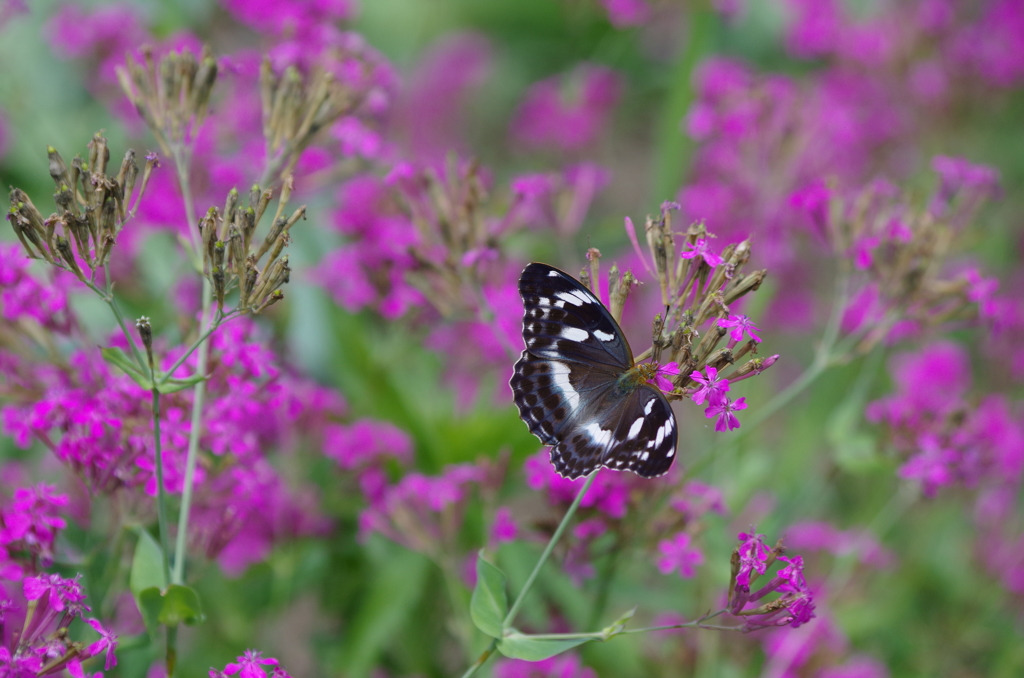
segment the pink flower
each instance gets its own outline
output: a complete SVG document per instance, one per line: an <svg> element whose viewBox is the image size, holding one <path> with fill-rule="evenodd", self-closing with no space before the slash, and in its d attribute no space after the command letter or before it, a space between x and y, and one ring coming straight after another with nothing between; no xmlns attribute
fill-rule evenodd
<svg viewBox="0 0 1024 678"><path fill-rule="evenodd" d="M702 375L698 370L691 373L690 378L701 385L696 392L692 394L691 399L695 404L700 405L706 401L711 405L719 403L726 398L725 393L729 391L729 381L724 379L720 379L718 375L718 370L712 366L707 366L705 371L707 376Z"/></svg>
<svg viewBox="0 0 1024 678"><path fill-rule="evenodd" d="M350 425L330 424L324 428L324 453L338 462L340 468L349 470L383 462L388 456L407 463L411 458L413 448L411 438L403 431L392 424L368 419L363 419Z"/></svg>
<svg viewBox="0 0 1024 678"><path fill-rule="evenodd" d="M105 650L105 657L104 670L109 671L118 663L114 651L118 642L118 636L103 627L101 623L95 619L87 619L86 622L96 631L100 634L100 639L89 645L86 651L89 656L96 656Z"/></svg>
<svg viewBox="0 0 1024 678"><path fill-rule="evenodd" d="M530 88L512 123L512 133L519 140L529 146L539 148L551 146L567 151L577 151L591 144L601 133L613 108L619 99L621 87L619 76L605 67L584 64L573 70L564 80L571 81L572 87L563 86L562 78L557 76L537 83ZM576 94L571 98L566 95L566 89Z"/></svg>
<svg viewBox="0 0 1024 678"><path fill-rule="evenodd" d="M609 21L617 28L641 25L649 20L651 12L650 7L645 0L600 0L608 13Z"/></svg>
<svg viewBox="0 0 1024 678"><path fill-rule="evenodd" d="M680 254L681 257L686 259L701 258L712 268L719 266L723 263L723 259L710 251L708 239L703 238L699 238L691 245L691 249Z"/></svg>
<svg viewBox="0 0 1024 678"><path fill-rule="evenodd" d="M759 330L748 316L740 314L735 315L731 315L727 318L718 320L718 325L727 328L731 328L729 347L732 348L737 343L742 340L744 332L754 341L760 343L762 339L756 334Z"/></svg>
<svg viewBox="0 0 1024 678"><path fill-rule="evenodd" d="M689 481L683 487L680 494L671 501L672 508L681 513L688 521L697 519L709 512L713 512L723 515L728 515L724 504L722 492L719 488L696 481Z"/></svg>
<svg viewBox="0 0 1024 678"><path fill-rule="evenodd" d="M772 550L764 543L764 535L757 534L739 533L738 537L742 543L738 548L740 560L740 567L736 579L738 585L750 585L753 573L760 575L765 573L767 569L767 560Z"/></svg>
<svg viewBox="0 0 1024 678"><path fill-rule="evenodd" d="M669 392L673 390L674 386L668 377L675 376L680 373L678 362L671 362L664 365L658 366L655 376L650 380L662 391Z"/></svg>
<svg viewBox="0 0 1024 678"><path fill-rule="evenodd" d="M746 409L747 405L744 396L734 401L726 397L721 400L717 403L710 403L710 405L705 411L706 418L718 417L715 426L716 432L723 432L740 427L740 423L733 413L735 411Z"/></svg>
<svg viewBox="0 0 1024 678"><path fill-rule="evenodd" d="M658 562L659 571L663 574L669 574L674 571L678 571L679 575L684 578L692 578L696 573L696 567L702 564L704 560L704 554L698 549L691 546L691 536L685 532L680 532L673 538L660 541L658 547L662 555Z"/></svg>
<svg viewBox="0 0 1024 678"><path fill-rule="evenodd" d="M350 18L353 11L353 3L349 0L293 0L289 2L278 2L271 0L221 0L221 4L239 21L262 33L273 35L296 34L306 37L320 25L333 23Z"/></svg>
<svg viewBox="0 0 1024 678"><path fill-rule="evenodd" d="M273 658L263 658L261 652L249 649L245 651L242 656L237 657L236 662L227 664L224 669L224 674L231 677L237 673L239 678L265 678L266 674L262 666L271 666L275 667L279 665L278 660Z"/></svg>
<svg viewBox="0 0 1024 678"><path fill-rule="evenodd" d="M491 539L497 544L514 541L517 537L518 533L518 527L512 516L511 510L507 507L500 507L496 510L493 522L491 526Z"/></svg>

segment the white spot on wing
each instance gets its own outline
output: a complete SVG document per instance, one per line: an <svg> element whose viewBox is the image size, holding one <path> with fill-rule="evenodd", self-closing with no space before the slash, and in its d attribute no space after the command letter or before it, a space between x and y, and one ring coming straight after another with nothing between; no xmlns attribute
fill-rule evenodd
<svg viewBox="0 0 1024 678"><path fill-rule="evenodd" d="M644 410L645 414L649 415L652 411L654 406L655 400L653 398L646 403Z"/></svg>
<svg viewBox="0 0 1024 678"><path fill-rule="evenodd" d="M641 459L641 461L647 461L649 457L650 452L645 451L642 456Z"/></svg>
<svg viewBox="0 0 1024 678"><path fill-rule="evenodd" d="M570 292L557 292L556 295L558 298L575 306L582 306L584 302L580 300L579 294L575 291Z"/></svg>
<svg viewBox="0 0 1024 678"><path fill-rule="evenodd" d="M627 435L628 439L632 439L636 438L640 431L642 427L645 420L644 417L639 417L631 426L629 430Z"/></svg>
<svg viewBox="0 0 1024 678"><path fill-rule="evenodd" d="M609 342L615 340L615 335L611 333L607 333L600 330L594 330L593 334L600 340L605 342Z"/></svg>
<svg viewBox="0 0 1024 678"><path fill-rule="evenodd" d="M563 327L561 334L562 337L571 341L581 342L586 340L589 336L589 333L583 329L571 327Z"/></svg>
<svg viewBox="0 0 1024 678"><path fill-rule="evenodd" d="M613 431L602 429L597 422L593 422L584 428L584 429L591 439L591 442L596 446L603 447L608 445L611 441Z"/></svg>
<svg viewBox="0 0 1024 678"><path fill-rule="evenodd" d="M555 270L550 270L548 276L551 277L559 277L559 272Z"/></svg>
<svg viewBox="0 0 1024 678"><path fill-rule="evenodd" d="M591 304L595 302L585 293L579 290L574 290L571 294L575 296L583 304Z"/></svg>
<svg viewBox="0 0 1024 678"><path fill-rule="evenodd" d="M659 427L655 441L655 447L660 446L664 439L665 433L663 427Z"/></svg>
<svg viewBox="0 0 1024 678"><path fill-rule="evenodd" d="M580 398L578 394L569 382L569 375L570 369L568 365L560 362L552 361L550 364L550 372L554 387L558 388L569 405L572 410L578 407Z"/></svg>

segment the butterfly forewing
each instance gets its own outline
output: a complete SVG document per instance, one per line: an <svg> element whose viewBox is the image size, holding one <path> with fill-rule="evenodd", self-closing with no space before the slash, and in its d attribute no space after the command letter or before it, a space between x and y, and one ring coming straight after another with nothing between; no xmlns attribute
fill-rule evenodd
<svg viewBox="0 0 1024 678"><path fill-rule="evenodd" d="M645 384L628 388L620 387L620 377L633 366L633 357L623 333L604 305L587 289L566 273L544 264L532 263L525 268L518 285L524 304L523 336L527 346L517 364L510 384L522 418L543 443L552 446L551 458L556 470L565 477L574 478L586 475L603 465L616 470L630 470L647 477L664 474L672 463L677 435L672 408L658 389Z"/></svg>

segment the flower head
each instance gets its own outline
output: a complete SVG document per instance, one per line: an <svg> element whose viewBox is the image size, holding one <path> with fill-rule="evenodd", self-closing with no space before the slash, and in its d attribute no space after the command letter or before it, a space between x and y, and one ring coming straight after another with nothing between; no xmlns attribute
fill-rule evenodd
<svg viewBox="0 0 1024 678"><path fill-rule="evenodd" d="M723 263L722 257L711 252L709 248L709 241L705 238L697 238L694 243L690 245L691 249L680 254L682 258L686 259L701 258L712 268L719 266Z"/></svg>
<svg viewBox="0 0 1024 678"><path fill-rule="evenodd" d="M705 370L706 376L697 371L691 373L690 378L701 385L691 396L692 401L697 405L701 405L706 401L712 406L725 400L725 394L729 389L729 381L719 377L717 368L708 365Z"/></svg>
<svg viewBox="0 0 1024 678"><path fill-rule="evenodd" d="M708 418L718 417L714 427L717 432L723 432L741 427L740 423L734 413L736 411L746 409L747 405L744 396L734 401L726 396L716 403L712 402L705 410L705 416Z"/></svg>
<svg viewBox="0 0 1024 678"><path fill-rule="evenodd" d="M671 362L664 365L659 365L655 374L651 380L661 391L669 392L673 390L674 386L669 377L675 376L680 373L680 368L678 362Z"/></svg>
<svg viewBox="0 0 1024 678"><path fill-rule="evenodd" d="M704 560L704 554L692 545L692 539L689 533L679 532L674 538L662 540L657 547L662 556L658 561L658 569L663 574L669 574L674 571L678 571L679 576L685 578L692 578L696 573L696 567L702 564Z"/></svg>
<svg viewBox="0 0 1024 678"><path fill-rule="evenodd" d="M739 314L737 315L731 315L727 318L718 321L719 326L727 328L731 328L729 347L732 348L737 343L743 339L744 331L754 341L760 343L761 339L757 332L759 331L750 318L745 315Z"/></svg>

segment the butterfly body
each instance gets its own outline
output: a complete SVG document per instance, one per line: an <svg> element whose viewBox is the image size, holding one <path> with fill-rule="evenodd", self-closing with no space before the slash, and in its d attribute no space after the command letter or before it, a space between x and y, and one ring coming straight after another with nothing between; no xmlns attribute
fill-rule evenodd
<svg viewBox="0 0 1024 678"><path fill-rule="evenodd" d="M664 474L674 461L677 433L674 413L661 391L648 383L656 368L648 363L635 364L627 340L611 314L591 292L568 274L545 264L531 263L523 271L518 286L524 305L523 334L526 345L510 383L522 419L543 444L551 446L551 460L557 472L568 479L586 475L603 466L616 470L629 470L647 478Z"/></svg>

